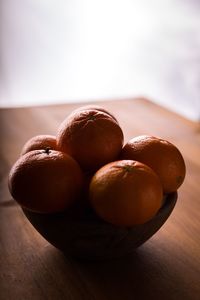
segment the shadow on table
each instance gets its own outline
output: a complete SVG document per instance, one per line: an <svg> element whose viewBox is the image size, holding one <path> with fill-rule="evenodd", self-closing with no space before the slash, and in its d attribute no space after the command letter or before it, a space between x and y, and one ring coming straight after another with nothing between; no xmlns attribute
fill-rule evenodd
<svg viewBox="0 0 200 300"><path fill-rule="evenodd" d="M166 256L162 257L162 252L157 251L151 246L151 242L143 246L127 257L115 260L91 262L74 260L51 248L51 251L45 254L45 263L54 274L55 281L61 278L62 284L57 282L58 287L66 290L70 288L73 292L78 291L82 293L77 296L73 295L74 299L116 300L149 299L190 299L190 292L187 287L187 284L178 269L173 263L166 260Z"/></svg>
<svg viewBox="0 0 200 300"><path fill-rule="evenodd" d="M112 261L90 262L76 262L77 267L88 288L96 297L95 299L112 299L119 300L123 299L127 300L131 299L186 299L190 299L190 291L188 291L187 282L185 282L177 268L173 263L169 263L164 256L162 260L162 255L159 251L153 253L153 248L145 245L138 249L132 254L124 258Z"/></svg>

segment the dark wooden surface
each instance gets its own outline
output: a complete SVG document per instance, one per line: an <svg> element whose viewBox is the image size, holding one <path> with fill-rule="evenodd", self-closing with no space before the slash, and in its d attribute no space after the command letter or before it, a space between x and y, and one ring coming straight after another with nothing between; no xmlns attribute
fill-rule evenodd
<svg viewBox="0 0 200 300"><path fill-rule="evenodd" d="M55 134L59 124L67 114L80 105L74 104L30 108L0 109L1 133L1 139L0 155L1 163L0 176L1 182L0 199L0 300L37 299L63 299L76 300L87 299L103 300L112 299L116 300L143 299L188 299L195 300L200 299L200 131L199 124L191 122L144 99L128 99L123 101L110 101L98 103L111 111L117 117L124 132L126 141L133 136L141 134L150 134L160 136L167 139L176 144L183 154L186 162L187 174L184 184L180 189L177 204L171 216L162 228L147 242L132 254L124 258L102 262L91 262L77 261L65 256L46 241L37 233L25 217L20 208L10 197L7 187L7 178L10 167L17 159L23 145L30 137L39 134Z"/></svg>

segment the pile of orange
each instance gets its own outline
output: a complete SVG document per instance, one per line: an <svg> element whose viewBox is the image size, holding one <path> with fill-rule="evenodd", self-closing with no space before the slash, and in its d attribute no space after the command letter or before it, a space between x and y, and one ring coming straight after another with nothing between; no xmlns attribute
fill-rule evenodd
<svg viewBox="0 0 200 300"><path fill-rule="evenodd" d="M62 123L59 127L56 136L42 135L31 138L23 147L21 155L10 171L9 178L9 187L11 195L22 207L38 213L53 213L67 210L73 203L78 203L81 198L86 198L85 205L89 205L97 215L105 221L118 226L132 226L145 223L155 216L162 205L164 194L175 192L180 187L184 180L186 170L184 160L180 152L174 144L160 138L146 135L135 137L124 145L123 131L115 117L102 107L92 105L79 108L72 112Z"/></svg>

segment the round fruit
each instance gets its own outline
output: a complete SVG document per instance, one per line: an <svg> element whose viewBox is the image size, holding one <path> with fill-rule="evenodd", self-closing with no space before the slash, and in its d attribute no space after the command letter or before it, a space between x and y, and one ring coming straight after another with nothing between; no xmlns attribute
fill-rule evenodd
<svg viewBox="0 0 200 300"><path fill-rule="evenodd" d="M108 162L116 160L121 151L123 144L123 133L118 123L109 115L103 112L95 110L88 110L84 111L78 111L72 114L67 118L64 121L59 128L57 138L58 149L71 155L80 165L85 171L89 171L96 170Z"/></svg>
<svg viewBox="0 0 200 300"><path fill-rule="evenodd" d="M27 153L19 158L12 168L9 175L9 186L10 192L13 197L21 206L33 211L41 213L51 213L61 211L65 209L75 201L81 191L83 182L82 173L77 162L67 154L47 148L44 150L35 150Z"/></svg>
<svg viewBox="0 0 200 300"><path fill-rule="evenodd" d="M28 140L25 144L22 149L21 155L23 155L28 152L35 150L37 150L49 148L53 150L56 150L57 148L56 141L56 137L51 135L37 135Z"/></svg>
<svg viewBox="0 0 200 300"><path fill-rule="evenodd" d="M72 110L72 115L75 112L79 111L94 110L100 111L105 113L109 115L117 122L118 122L114 115L112 114L108 111L102 107L98 105L86 105L81 107L80 107L76 109L73 112Z"/></svg>
<svg viewBox="0 0 200 300"><path fill-rule="evenodd" d="M151 219L158 211L161 207L163 195L162 187L158 177L152 169L142 163L130 160L122 160L110 163L99 169L93 177L90 184L89 197L91 204L96 212L102 219L115 225L124 226L131 226L144 223Z"/></svg>
<svg viewBox="0 0 200 300"><path fill-rule="evenodd" d="M132 139L123 147L121 155L121 159L131 159L136 160L148 165L150 167L156 172L160 179L165 193L168 193L176 191L184 181L186 170L184 160L180 152L175 145L163 139L151 136L143 135L144 136L139 136Z"/></svg>

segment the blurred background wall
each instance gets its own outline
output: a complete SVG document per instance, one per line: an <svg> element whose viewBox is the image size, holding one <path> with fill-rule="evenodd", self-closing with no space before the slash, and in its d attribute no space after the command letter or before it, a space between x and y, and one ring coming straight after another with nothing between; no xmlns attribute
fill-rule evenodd
<svg viewBox="0 0 200 300"><path fill-rule="evenodd" d="M0 107L57 103L101 99L142 96L148 97L153 100L194 120L200 120L200 0L100 0L1 0L0 59Z"/></svg>

